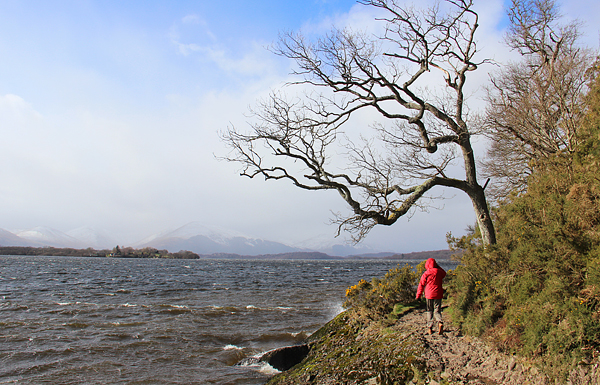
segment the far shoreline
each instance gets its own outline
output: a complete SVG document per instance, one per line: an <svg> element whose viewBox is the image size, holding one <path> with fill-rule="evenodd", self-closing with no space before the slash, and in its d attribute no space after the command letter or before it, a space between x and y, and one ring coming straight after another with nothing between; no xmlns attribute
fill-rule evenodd
<svg viewBox="0 0 600 385"><path fill-rule="evenodd" d="M400 261L417 260L424 260L431 258L438 260L452 260L453 256L460 255L462 251L444 250L425 251L406 253L376 253L353 255L343 257L339 256L333 256L319 252L293 252L273 254L249 255L243 255L232 253L223 253L201 254L184 250L173 252L152 248L134 249L130 247L116 247L112 250L104 249L98 250L91 248L82 249L50 247L8 246L0 246L0 256L53 256L76 257L117 258L184 259L217 259L230 260L234 259L255 260L396 260Z"/></svg>

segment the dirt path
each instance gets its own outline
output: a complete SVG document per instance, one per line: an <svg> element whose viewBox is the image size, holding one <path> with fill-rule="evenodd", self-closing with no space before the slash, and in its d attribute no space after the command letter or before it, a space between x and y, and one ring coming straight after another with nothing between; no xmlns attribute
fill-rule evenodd
<svg viewBox="0 0 600 385"><path fill-rule="evenodd" d="M424 352L422 357L430 371L436 372L438 379L442 378L454 384L491 385L545 385L549 384L545 376L534 367L526 365L516 358L502 354L487 346L480 340L461 335L448 321L444 323L446 330L443 335L434 334L429 336L425 324L425 312L421 309L417 309L403 316L394 327L405 333L410 334L423 344ZM570 382L574 384L596 384L596 382ZM437 384L435 380L429 384ZM444 319L447 319L447 315L443 315Z"/></svg>

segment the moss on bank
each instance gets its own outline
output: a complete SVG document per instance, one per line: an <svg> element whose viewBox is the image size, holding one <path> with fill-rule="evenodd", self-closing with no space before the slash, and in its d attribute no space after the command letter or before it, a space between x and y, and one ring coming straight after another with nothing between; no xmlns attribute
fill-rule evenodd
<svg viewBox="0 0 600 385"><path fill-rule="evenodd" d="M389 327L389 322L371 321L353 309L339 315L309 337L308 341L311 349L305 360L290 370L274 376L268 383L269 385L286 384L360 384L375 378L378 384L406 384L414 378L415 374L423 371L425 363L419 358L420 344L409 335L405 335L396 329Z"/></svg>

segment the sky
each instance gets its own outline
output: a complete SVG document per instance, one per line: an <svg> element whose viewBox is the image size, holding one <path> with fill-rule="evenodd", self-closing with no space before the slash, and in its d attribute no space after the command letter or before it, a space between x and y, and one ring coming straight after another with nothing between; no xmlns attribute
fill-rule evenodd
<svg viewBox="0 0 600 385"><path fill-rule="evenodd" d="M330 224L333 212L348 213L348 209L335 191L313 192L298 189L287 183L239 177L240 166L217 159L228 153L218 134L230 126L245 127L249 109L261 97L289 82L292 63L271 53L266 47L276 42L281 32L302 30L313 37L325 33L333 27L367 28L375 22L374 10L349 0L228 1L156 0L132 1L94 0L0 0L0 211L0 228L13 231L43 226L66 232L84 226L107 231L126 246L149 236L193 222L222 227L254 237L296 245L317 238L340 244L346 237L335 239L336 227ZM378 251L410 252L446 248L446 232L461 236L475 221L470 201L463 194L447 191L437 208L401 219L391 227L376 227L362 243ZM479 44L483 54L500 62L514 55L500 43L506 23L502 0L478 0L476 8L480 15ZM583 22L584 42L596 50L600 39L600 3L595 1L572 0L563 2L562 12L566 20L578 19ZM492 66L473 77L474 109L482 106L477 94ZM478 144L481 153L486 144Z"/></svg>

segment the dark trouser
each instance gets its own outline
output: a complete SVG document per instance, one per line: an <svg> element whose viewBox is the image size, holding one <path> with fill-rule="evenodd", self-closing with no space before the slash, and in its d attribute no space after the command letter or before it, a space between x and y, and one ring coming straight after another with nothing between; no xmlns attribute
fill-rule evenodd
<svg viewBox="0 0 600 385"><path fill-rule="evenodd" d="M427 326L432 329L434 322L434 317L439 323L443 323L441 312L442 303L442 299L426 299L427 322Z"/></svg>

